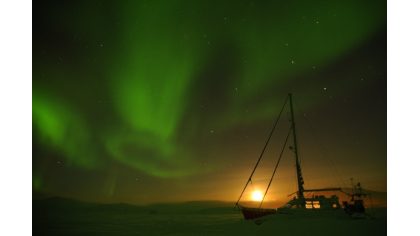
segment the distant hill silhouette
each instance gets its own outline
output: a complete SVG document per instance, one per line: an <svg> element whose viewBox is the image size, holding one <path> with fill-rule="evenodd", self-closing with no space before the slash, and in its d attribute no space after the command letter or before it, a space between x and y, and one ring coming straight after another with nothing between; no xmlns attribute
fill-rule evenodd
<svg viewBox="0 0 420 236"><path fill-rule="evenodd" d="M220 201L213 200L205 201L192 201L169 203L157 203L146 205L137 205L125 203L95 203L61 197L47 197L49 196L38 193L33 198L33 204L34 210L41 208L43 209L68 211L93 210L98 211L102 210L125 211L156 212L175 212L179 213L198 212L209 212L222 210L227 212L234 211L234 202ZM370 195L365 199L366 207L386 207L387 203L387 193L383 192L368 190L363 190ZM341 201L349 200L349 197L342 193L332 192L324 194L337 194ZM267 206L274 207L283 205L286 202L276 203L269 203L268 201ZM343 188L343 192L351 193L353 189L349 188Z"/></svg>
<svg viewBox="0 0 420 236"><path fill-rule="evenodd" d="M235 212L234 206L234 202L214 201L192 201L176 203L160 203L145 205L135 205L124 203L94 203L60 197L49 197L49 198L33 200L33 206L35 213L38 209L43 212L48 211L57 211L69 213L74 212L81 212L85 211L94 212L103 211L124 212L153 213L155 214L160 212L167 213L181 213L204 212L209 213L213 211L220 213L222 211Z"/></svg>

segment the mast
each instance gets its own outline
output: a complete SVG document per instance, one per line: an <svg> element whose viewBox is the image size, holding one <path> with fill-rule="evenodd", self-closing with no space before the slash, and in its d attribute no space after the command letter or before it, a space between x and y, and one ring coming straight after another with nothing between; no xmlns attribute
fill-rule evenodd
<svg viewBox="0 0 420 236"><path fill-rule="evenodd" d="M290 108L291 116L291 122L293 137L294 146L292 150L294 153L295 157L295 161L297 177L297 182L298 186L297 197L299 201L298 207L305 207L305 202L303 192L304 194L304 186L303 188L304 181L302 175L299 158L298 155L298 151L297 140L295 122L294 117L293 104L292 99L292 95L290 92L289 95Z"/></svg>

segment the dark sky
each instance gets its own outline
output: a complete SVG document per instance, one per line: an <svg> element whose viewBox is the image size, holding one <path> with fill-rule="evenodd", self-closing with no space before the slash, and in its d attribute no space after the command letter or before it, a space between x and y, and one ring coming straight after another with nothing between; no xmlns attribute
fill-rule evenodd
<svg viewBox="0 0 420 236"><path fill-rule="evenodd" d="M163 201L207 200L212 199L235 201L260 153L275 118L289 92L293 92L299 145L306 188L348 185L351 177L373 190L386 191L386 1L129 1L125 3L105 1L73 1L65 3L37 1L33 9L33 188L35 193L68 197L92 201L144 203ZM288 117L283 116L251 188L263 189L270 175L288 127ZM268 199L277 200L296 189L292 155L289 151L282 160Z"/></svg>

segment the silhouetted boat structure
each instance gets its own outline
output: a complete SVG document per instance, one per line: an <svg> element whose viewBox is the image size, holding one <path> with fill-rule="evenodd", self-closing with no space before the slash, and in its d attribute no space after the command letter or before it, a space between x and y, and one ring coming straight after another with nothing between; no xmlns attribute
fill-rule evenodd
<svg viewBox="0 0 420 236"><path fill-rule="evenodd" d="M259 218L268 215L279 213L289 214L291 212L287 209L299 209L299 211L320 210L335 210L343 208L350 215L359 215L365 213L364 202L362 198L367 196L367 194L363 192L360 183L353 187L353 193L344 192L341 188L331 188L309 189L304 189L304 178L303 180L301 165L298 153L298 148L292 98L292 94L288 94L288 95L277 118L266 142L257 162L250 175L235 205L240 208L245 219L247 220ZM252 182L252 178L263 156L269 142L274 132L287 103L289 103L290 109L290 120L291 124L270 180L264 194L259 206L254 208L242 206L239 203L248 185ZM283 154L291 134L293 137L293 145L288 148L294 153L297 182L297 191L289 195L289 197L294 196L284 207L275 209L265 208L261 207L271 184ZM314 193L317 192L341 192L351 197L350 202L344 201L341 207L337 194L329 197L322 195L313 195L310 197L305 197L304 193Z"/></svg>
<svg viewBox="0 0 420 236"><path fill-rule="evenodd" d="M364 201L363 198L368 197L368 194L365 192L363 190L360 183L357 183L357 184L353 186L353 193L351 194L346 193L347 195L351 197L350 202L344 201L343 200L343 205L345 212L353 217L358 217L356 218L364 217L365 211Z"/></svg>

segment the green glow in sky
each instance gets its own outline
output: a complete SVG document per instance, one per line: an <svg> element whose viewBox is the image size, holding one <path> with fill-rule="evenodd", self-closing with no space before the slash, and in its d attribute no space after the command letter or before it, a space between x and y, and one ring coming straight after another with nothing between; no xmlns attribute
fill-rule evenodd
<svg viewBox="0 0 420 236"><path fill-rule="evenodd" d="M179 178L210 172L222 168L223 158L209 156L219 144L221 137L230 137L232 130L247 127L269 127L288 89L298 87L302 93L302 109L315 108L329 97L322 95L324 84L320 83L316 89L311 85L316 84L309 75L333 66L384 29L386 9L383 1L276 1L272 3L261 1L134 1L127 3L104 3L100 1L88 1L65 7L55 4L41 10L35 17L33 116L34 139L44 148L55 152L74 168L103 171L116 166L126 168L148 176L159 178ZM327 86L341 87L340 90L328 90L330 97L351 93L358 84L343 82L337 79ZM112 192L118 188L117 177L112 177ZM306 83L298 85L292 84L304 76ZM38 176L34 182L34 188L42 188ZM285 94L273 92L276 87ZM219 150L232 151L225 146Z"/></svg>
<svg viewBox="0 0 420 236"><path fill-rule="evenodd" d="M88 127L82 118L77 115L79 114L70 108L65 106L65 103L61 103L54 99L42 95L36 91L34 91L33 98L33 118L34 124L40 131L40 141L47 146L60 151L64 154L71 164L83 167L92 167L96 164L94 150L90 145L92 140L89 131Z"/></svg>

